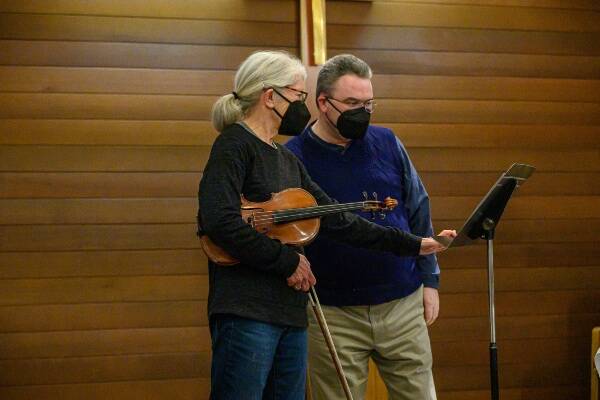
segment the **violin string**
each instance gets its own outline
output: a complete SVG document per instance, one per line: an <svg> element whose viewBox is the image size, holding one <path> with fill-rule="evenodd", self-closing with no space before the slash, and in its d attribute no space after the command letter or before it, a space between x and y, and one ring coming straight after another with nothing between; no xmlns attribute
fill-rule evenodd
<svg viewBox="0 0 600 400"><path fill-rule="evenodd" d="M296 209L262 212L253 214L255 215L254 222L261 222L266 219L266 220L308 217L317 214L325 213L338 210L343 211L362 205L362 203L347 203L349 204L337 205L332 205L311 207ZM269 214L264 218L263 214Z"/></svg>
<svg viewBox="0 0 600 400"><path fill-rule="evenodd" d="M341 208L348 209L345 207L355 207L357 206L364 207L365 202L357 202L355 203L335 204L327 205L306 207L302 208L290 209L279 210L260 212L254 213L254 221L260 221L264 218L271 219L275 214L275 217L288 217L292 216L301 215L305 213L324 212Z"/></svg>
<svg viewBox="0 0 600 400"><path fill-rule="evenodd" d="M314 209L307 211L298 212L290 213L286 213L283 217L284 219L291 218L295 220L328 214L328 213L341 212L356 209L356 206L363 203L349 203L342 205L336 205L336 207L329 207L325 210L321 209ZM261 212L260 215L270 213L271 215L267 217L255 218L254 221L254 226L258 227L282 221L277 221L277 216L273 215L275 213L279 213L282 211L277 211L275 212L271 211L269 212ZM301 209L294 209L297 210L303 210Z"/></svg>
<svg viewBox="0 0 600 400"><path fill-rule="evenodd" d="M345 211L360 208L362 207L359 205L352 205L348 204L342 206L331 208L313 210L299 211L289 212L282 215L278 215L281 219L285 220L288 219L303 218L317 215L327 213L334 213L340 211Z"/></svg>
<svg viewBox="0 0 600 400"><path fill-rule="evenodd" d="M341 208L333 210L325 211L316 211L303 213L299 213L292 215L288 215L283 218L272 217L268 218L262 218L258 220L254 220L254 226L261 226L267 224L282 222L287 222L286 220L290 219L291 221L327 215L329 214L347 211L355 210L355 207L349 207L345 208Z"/></svg>

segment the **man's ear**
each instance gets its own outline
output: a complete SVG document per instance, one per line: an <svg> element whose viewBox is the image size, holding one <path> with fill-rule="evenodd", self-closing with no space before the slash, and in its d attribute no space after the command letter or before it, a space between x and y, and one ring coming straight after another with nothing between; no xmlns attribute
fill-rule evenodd
<svg viewBox="0 0 600 400"><path fill-rule="evenodd" d="M323 112L324 114L327 110L327 102L326 95L322 93L317 97L317 103L319 111Z"/></svg>

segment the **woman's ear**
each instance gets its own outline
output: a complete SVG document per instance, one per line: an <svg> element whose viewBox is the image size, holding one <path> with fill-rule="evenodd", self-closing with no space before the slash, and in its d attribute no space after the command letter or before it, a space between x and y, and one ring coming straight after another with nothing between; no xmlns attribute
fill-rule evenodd
<svg viewBox="0 0 600 400"><path fill-rule="evenodd" d="M264 90L262 96L261 94L261 99L266 106L271 109L275 107L274 94L274 90L271 88L269 88Z"/></svg>

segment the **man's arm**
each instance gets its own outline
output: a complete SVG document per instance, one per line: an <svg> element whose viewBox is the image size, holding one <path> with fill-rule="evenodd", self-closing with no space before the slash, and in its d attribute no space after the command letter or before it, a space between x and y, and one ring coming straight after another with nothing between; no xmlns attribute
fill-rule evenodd
<svg viewBox="0 0 600 400"><path fill-rule="evenodd" d="M403 166L403 174L404 202L407 209L411 232L419 236L428 237L433 235L429 197L427 192L415 168L410 159L406 150L398 138L396 137L397 146ZM431 254L426 256L419 256L416 261L417 268L421 276L424 286L435 289L439 288L439 279L440 269L435 254Z"/></svg>
<svg viewBox="0 0 600 400"><path fill-rule="evenodd" d="M403 168L403 177L404 203L407 210L411 232L421 235L428 236L433 234L431 219L429 196L401 141L396 137L396 142ZM436 320L439 314L439 296L438 292L440 269L435 254L431 254L426 256L419 256L416 260L416 265L424 285L423 294L424 317L428 326L432 325Z"/></svg>

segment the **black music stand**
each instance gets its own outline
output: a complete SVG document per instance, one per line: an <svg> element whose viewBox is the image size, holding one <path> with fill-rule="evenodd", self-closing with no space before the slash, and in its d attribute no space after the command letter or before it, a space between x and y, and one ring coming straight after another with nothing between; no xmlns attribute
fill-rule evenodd
<svg viewBox="0 0 600 400"><path fill-rule="evenodd" d="M457 247L472 244L478 239L487 240L488 278L489 315L490 325L490 345L489 349L490 361L491 395L492 400L499 400L498 365L496 337L494 293L493 250L493 241L496 228L513 191L533 174L535 168L529 165L516 163L503 173L472 213L454 239L450 239L446 237L435 236L434 239L449 247Z"/></svg>

